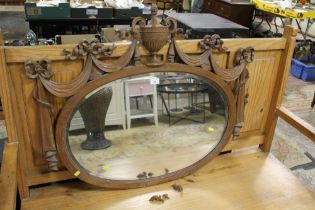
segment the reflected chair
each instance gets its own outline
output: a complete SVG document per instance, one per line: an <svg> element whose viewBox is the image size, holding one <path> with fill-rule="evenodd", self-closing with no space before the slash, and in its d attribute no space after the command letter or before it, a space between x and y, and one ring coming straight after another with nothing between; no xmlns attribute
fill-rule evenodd
<svg viewBox="0 0 315 210"><path fill-rule="evenodd" d="M126 110L127 126L128 130L131 126L131 120L134 119L145 118L150 117L154 117L154 122L156 126L158 125L158 121L157 100L157 95L156 84L155 84L151 81L157 78L156 77L150 76L144 76L146 77L141 77L137 78L129 79L125 81L125 98ZM139 97L142 97L144 101L145 106L147 97L149 97L151 103L152 111L150 112L147 110L139 110L136 114L132 114L131 112L131 108L130 99L134 98L135 99L136 99L137 110L140 108L137 100L138 100ZM151 97L153 97L153 104L151 101Z"/></svg>

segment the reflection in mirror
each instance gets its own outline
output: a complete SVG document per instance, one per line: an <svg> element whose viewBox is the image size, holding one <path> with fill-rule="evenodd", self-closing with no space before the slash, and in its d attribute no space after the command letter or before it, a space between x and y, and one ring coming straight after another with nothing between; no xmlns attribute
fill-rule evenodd
<svg viewBox="0 0 315 210"><path fill-rule="evenodd" d="M214 83L207 79L190 74L169 72L167 73L154 73L138 75L113 81L98 88L86 96L73 112L73 116L68 124L67 143L69 150L81 171L86 170L90 175L111 180L137 180L160 176L180 170L193 164L200 160L213 150L224 134L228 119L228 111L225 95Z"/></svg>

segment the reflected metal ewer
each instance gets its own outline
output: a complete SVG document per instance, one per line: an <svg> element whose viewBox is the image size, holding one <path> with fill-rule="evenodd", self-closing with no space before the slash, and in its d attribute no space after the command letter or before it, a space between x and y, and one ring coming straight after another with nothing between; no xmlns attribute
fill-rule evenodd
<svg viewBox="0 0 315 210"><path fill-rule="evenodd" d="M146 20L141 17L137 17L133 19L132 25L132 29L134 34L140 33L141 41L144 47L149 51L151 55L148 60L145 64L148 66L161 66L164 62L160 59L159 59L157 54L159 50L161 50L163 46L169 42L171 38L171 33L174 33L176 30L176 20L168 17L165 21L166 26L160 24L157 18L157 14L158 8L154 3L151 7L151 24L146 25ZM140 25L140 28L137 28L137 25Z"/></svg>
<svg viewBox="0 0 315 210"><path fill-rule="evenodd" d="M87 134L87 139L81 143L81 148L87 150L97 150L106 148L111 146L111 141L105 138L104 132L105 130L105 120L108 109L111 101L112 95L112 87L105 87L93 94L88 98L80 105L79 110L83 120Z"/></svg>

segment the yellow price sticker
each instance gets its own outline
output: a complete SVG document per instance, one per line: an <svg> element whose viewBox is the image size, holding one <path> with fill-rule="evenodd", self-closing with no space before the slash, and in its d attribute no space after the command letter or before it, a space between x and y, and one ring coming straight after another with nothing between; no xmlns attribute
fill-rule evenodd
<svg viewBox="0 0 315 210"><path fill-rule="evenodd" d="M76 175L76 177L80 175L80 171L76 171L74 174L75 177Z"/></svg>
<svg viewBox="0 0 315 210"><path fill-rule="evenodd" d="M214 130L214 128L210 127L208 129L209 132L213 132Z"/></svg>
<svg viewBox="0 0 315 210"><path fill-rule="evenodd" d="M102 169L106 171L109 170L109 166L103 166Z"/></svg>

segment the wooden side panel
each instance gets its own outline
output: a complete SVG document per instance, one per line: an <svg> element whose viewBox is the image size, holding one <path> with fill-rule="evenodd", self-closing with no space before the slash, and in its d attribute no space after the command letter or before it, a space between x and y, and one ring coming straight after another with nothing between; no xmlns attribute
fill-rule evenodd
<svg viewBox="0 0 315 210"><path fill-rule="evenodd" d="M284 36L287 40L286 46L281 55L280 61L277 73L276 80L277 81L273 92L272 98L272 102L274 102L270 104L270 110L267 117L268 124L264 130L266 137L264 143L261 147L264 151L268 152L270 150L274 134L277 121L276 109L281 105L282 100L287 82L287 80L291 64L291 61L294 50L297 32L297 30L291 27L285 27Z"/></svg>
<svg viewBox="0 0 315 210"><path fill-rule="evenodd" d="M16 206L17 183L17 161L18 147L18 143L16 142L12 142L14 143L7 143L5 146L3 156L3 163L1 167L0 180L0 210L14 210Z"/></svg>
<svg viewBox="0 0 315 210"><path fill-rule="evenodd" d="M17 108L16 92L14 90L12 83L10 72L7 67L6 55L4 48L0 45L0 75L1 81L0 85L1 95L1 100L5 117L6 128L8 137L8 142L15 142L19 139L20 140L19 145L21 148L25 144L24 140L20 134L19 130L23 125L19 120L19 118L16 112ZM19 192L21 197L29 197L29 192L27 188L26 177L26 166L25 157L27 153L32 151L20 150L18 158L19 159L18 163L19 167L17 172L18 176L17 179L19 187Z"/></svg>
<svg viewBox="0 0 315 210"><path fill-rule="evenodd" d="M254 61L246 65L249 71L249 79L246 84L246 90L249 95L248 103L245 107L245 122L241 131L241 137L249 136L254 135L263 135L267 117L269 110L269 105L271 104L272 100L271 100L276 81L276 76L278 71L279 65L279 61L283 51L281 50L262 50L258 48L258 51L255 46L251 46L255 49ZM235 53L227 53L228 57L227 63L225 67L232 68L235 64L234 65Z"/></svg>
<svg viewBox="0 0 315 210"><path fill-rule="evenodd" d="M40 147L36 147L37 145L33 146L30 139L35 136L30 136L33 130L38 131L39 126L36 122L37 116L34 114L32 117L35 122L30 122L26 116L26 110L32 109L32 107L35 107L35 102L32 100L28 100L23 93L29 91L31 96L31 91L36 83L30 79L26 83L22 81L26 79L26 76L22 72L23 68L23 64L15 64L13 65L9 65L8 68L10 75L12 79L12 87L14 90L18 103L14 104L17 106L14 112L18 117L17 118L18 121L24 123L17 123L17 131L21 140L24 142L20 145L21 151L26 151L25 156L22 152L21 157L22 165L25 165L26 173L33 169L32 165L34 159L33 157L41 154ZM33 125L36 128L32 128Z"/></svg>
<svg viewBox="0 0 315 210"><path fill-rule="evenodd" d="M258 130L260 130L262 134L271 101L273 90L275 85L275 81L279 64L279 60L281 55L281 51L271 51L267 52L261 51L259 52L255 52L255 59L253 63L248 64L249 75L249 79L246 85L247 92L249 93L248 103L245 108L245 122L243 127L241 131L244 132Z"/></svg>

